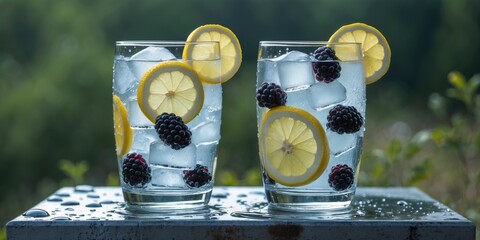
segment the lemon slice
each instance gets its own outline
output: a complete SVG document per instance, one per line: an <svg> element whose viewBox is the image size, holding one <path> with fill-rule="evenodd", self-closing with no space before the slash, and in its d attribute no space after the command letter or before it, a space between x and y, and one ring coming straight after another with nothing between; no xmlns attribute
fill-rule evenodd
<svg viewBox="0 0 480 240"><path fill-rule="evenodd" d="M126 154L129 150L132 144L133 138L133 132L129 125L128 116L127 110L122 102L118 96L114 95L113 98L113 108L114 116L113 114L115 140L117 156L121 157Z"/></svg>
<svg viewBox="0 0 480 240"><path fill-rule="evenodd" d="M301 109L287 106L280 106L268 111L262 121L259 134L260 155L264 169L271 178L282 185L289 186L298 186L305 185L315 180L324 172L329 160L329 150L328 143L324 129L318 121L310 114Z"/></svg>
<svg viewBox="0 0 480 240"><path fill-rule="evenodd" d="M192 66L197 72L203 81L213 84L222 83L231 79L239 69L242 61L242 53L239 41L233 32L229 29L223 26L215 24L208 24L199 27L192 31L188 37L186 42L218 41L220 49L220 63L221 71L217 71L218 65L214 61L209 63L206 61L195 61L195 59L206 59L213 54L215 54L215 52L203 46L193 45L188 46L184 49L183 56L184 59L194 59L192 62Z"/></svg>
<svg viewBox="0 0 480 240"><path fill-rule="evenodd" d="M149 120L154 123L157 116L165 112L174 114L182 118L185 123L191 121L200 111L203 105L204 99L204 95L203 86L196 73L188 64L174 61L165 61L153 67L145 73L140 81L137 94L138 103L141 110Z"/></svg>
<svg viewBox="0 0 480 240"><path fill-rule="evenodd" d="M362 23L355 23L343 26L340 28L330 37L329 42L354 42L361 43L365 69L366 84L370 84L379 80L387 72L390 65L391 51L387 41L380 31L373 27ZM344 60L349 60L348 52L339 50L336 49L336 54L339 59Z"/></svg>

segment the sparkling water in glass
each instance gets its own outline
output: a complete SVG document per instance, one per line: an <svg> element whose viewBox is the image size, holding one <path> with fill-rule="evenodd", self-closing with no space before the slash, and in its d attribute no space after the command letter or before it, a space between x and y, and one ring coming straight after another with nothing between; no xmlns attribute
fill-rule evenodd
<svg viewBox="0 0 480 240"><path fill-rule="evenodd" d="M265 168L265 162L269 160L262 143L270 141L260 139L260 158L262 163L263 181L270 208L289 211L307 211L348 210L356 189L360 157L364 132L366 99L365 92L365 81L363 59L359 43L295 42L282 42L262 41L259 45L259 55L257 69L257 91L265 83L273 83L280 87L286 95L286 101L283 105L302 110L318 121L323 128L326 138L329 155L326 167L318 177L300 185L283 185L277 182ZM339 105L353 107L361 115L362 121L358 129L351 133L345 133L328 124L328 117L331 113L332 109ZM259 138L261 138L260 130L269 111L282 108L276 107L269 108L260 106L257 99L257 119L259 131ZM323 59L315 54L316 50L326 46L344 58ZM321 71L329 71L330 64L336 64L340 66L339 75L325 80L316 75ZM337 182L344 180L349 183L344 184ZM292 152L285 151L281 154L289 154ZM319 68L323 65L327 65L324 69Z"/></svg>
<svg viewBox="0 0 480 240"><path fill-rule="evenodd" d="M169 62L182 62L191 66L194 61L198 64L209 63L209 74L220 74L220 55L218 42L177 42L155 41L151 42L131 41L118 41L116 45L113 70L113 92L114 98L118 98L126 110L130 133L119 138L121 142L130 137L132 142L125 154L119 155L117 150L117 159L122 190L128 209L135 211L143 211L147 212L174 209L185 209L203 207L209 202L214 182L214 175L217 157L217 148L220 138L220 132L222 101L222 84L215 84L201 83L204 94L203 105L197 115L191 120L185 124L191 132L191 141L189 145L180 149L174 149L163 141L155 128L155 123L146 116L139 105L138 92L139 85L145 74L160 63ZM132 184L124 177L124 160L130 157L140 155L147 168L141 171L144 177L140 184ZM187 47L193 47L198 45L214 50L208 57L200 59L194 59L183 53ZM186 175L191 175L199 167L208 174L198 178L198 184L188 184Z"/></svg>

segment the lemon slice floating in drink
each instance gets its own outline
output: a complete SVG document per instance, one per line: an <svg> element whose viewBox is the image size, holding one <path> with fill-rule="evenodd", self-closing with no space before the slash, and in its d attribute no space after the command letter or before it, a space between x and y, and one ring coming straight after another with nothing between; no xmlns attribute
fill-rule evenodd
<svg viewBox="0 0 480 240"><path fill-rule="evenodd" d="M115 140L117 156L121 157L126 154L129 150L132 144L133 138L133 132L129 125L127 109L126 108L118 96L114 95L113 98L113 109L114 117L113 115L114 124L114 128Z"/></svg>
<svg viewBox="0 0 480 240"><path fill-rule="evenodd" d="M278 183L287 186L298 186L305 185L317 179L324 171L329 161L329 149L325 131L317 119L307 112L301 109L287 106L279 106L268 111L262 121L259 133L260 155L264 169L269 176Z"/></svg>
<svg viewBox="0 0 480 240"><path fill-rule="evenodd" d="M146 72L140 81L138 89L137 98L139 106L143 113L150 121L155 122L156 117L164 112L173 113L182 118L185 123L189 122L199 113L202 108L204 100L204 90L197 74L188 64L174 61L166 61L155 66Z"/></svg>
<svg viewBox="0 0 480 240"><path fill-rule="evenodd" d="M362 23L355 23L343 26L339 29L330 37L329 42L354 42L361 43L362 51L364 58L365 73L366 79L366 84L370 84L379 80L387 71L390 64L391 52L387 41L380 31L373 27ZM349 52L340 50L335 48L337 57L342 60L349 60Z"/></svg>
<svg viewBox="0 0 480 240"><path fill-rule="evenodd" d="M223 26L216 24L209 24L198 27L188 35L187 42L218 41L220 49L220 59L221 71L218 71L218 62L212 61L196 61L194 60L211 59L212 55L218 54L214 48L195 44L187 45L183 53L183 59L193 59L192 64L193 69L197 71L202 81L212 84L222 83L231 79L239 69L242 61L242 53L239 41L234 33L229 29Z"/></svg>

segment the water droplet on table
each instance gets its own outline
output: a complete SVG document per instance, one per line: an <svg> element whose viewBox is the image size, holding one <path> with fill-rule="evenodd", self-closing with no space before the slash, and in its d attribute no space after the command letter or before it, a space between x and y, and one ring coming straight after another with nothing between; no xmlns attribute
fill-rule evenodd
<svg viewBox="0 0 480 240"><path fill-rule="evenodd" d="M71 218L64 216L58 216L60 217L55 217L50 220L57 221L64 221L71 220Z"/></svg>
<svg viewBox="0 0 480 240"><path fill-rule="evenodd" d="M87 194L87 197L90 198L100 198L100 196L96 194L92 193Z"/></svg>
<svg viewBox="0 0 480 240"><path fill-rule="evenodd" d="M60 204L63 206L70 206L79 205L79 202L75 201L71 200L73 201L69 201L63 202Z"/></svg>
<svg viewBox="0 0 480 240"><path fill-rule="evenodd" d="M227 198L229 194L230 193L225 192L223 193L217 193L212 195L213 198Z"/></svg>
<svg viewBox="0 0 480 240"><path fill-rule="evenodd" d="M93 208L103 207L102 206L100 203L90 203L86 205L86 207Z"/></svg>
<svg viewBox="0 0 480 240"><path fill-rule="evenodd" d="M59 202L63 201L63 199L59 197L52 196L52 197L47 198L47 201L52 202Z"/></svg>
<svg viewBox="0 0 480 240"><path fill-rule="evenodd" d="M23 216L37 218L47 217L51 215L46 211L42 209L31 209L27 211L23 214Z"/></svg>
<svg viewBox="0 0 480 240"><path fill-rule="evenodd" d="M77 185L76 187L75 185L74 191L77 192L83 193L92 192L94 191L94 187L90 185Z"/></svg>
<svg viewBox="0 0 480 240"><path fill-rule="evenodd" d="M60 197L70 197L70 194L69 193L59 192L60 193L56 193L53 195Z"/></svg>

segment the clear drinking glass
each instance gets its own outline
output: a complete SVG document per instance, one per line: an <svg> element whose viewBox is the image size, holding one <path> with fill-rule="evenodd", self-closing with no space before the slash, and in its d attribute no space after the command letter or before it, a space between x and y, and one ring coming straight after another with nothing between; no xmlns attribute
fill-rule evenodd
<svg viewBox="0 0 480 240"><path fill-rule="evenodd" d="M207 206L213 187L217 155L217 148L220 138L220 133L222 102L222 84L209 84L202 81L205 76L220 76L220 59L219 42L214 42L118 41L116 43L113 72L114 129L120 180L127 209L135 211L157 211L172 209L187 209ZM157 116L164 112L168 114L173 113L181 119L169 116L160 120ZM201 72L202 66L207 66L208 72Z"/></svg>
<svg viewBox="0 0 480 240"><path fill-rule="evenodd" d="M298 211L348 210L355 193L364 133L366 99L365 92L365 81L363 61L360 44L355 43L298 42L260 41L257 70L257 117L260 157L263 174L263 181L270 208L279 210Z"/></svg>

